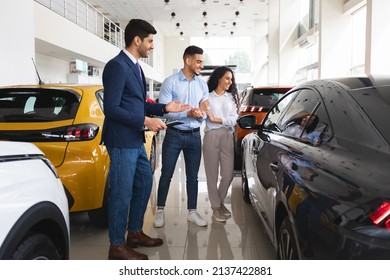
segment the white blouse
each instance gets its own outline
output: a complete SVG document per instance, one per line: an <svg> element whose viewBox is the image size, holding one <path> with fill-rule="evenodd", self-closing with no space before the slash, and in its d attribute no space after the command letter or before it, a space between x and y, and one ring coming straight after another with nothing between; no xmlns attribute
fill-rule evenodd
<svg viewBox="0 0 390 280"><path fill-rule="evenodd" d="M238 116L236 105L233 96L230 92L226 92L222 95L218 95L213 91L209 93L210 103L210 109L214 117L222 119L222 124L215 123L210 121L208 117L206 120L206 124L205 131L206 132L213 129L217 129L223 127L230 128L234 133L234 127L235 127Z"/></svg>

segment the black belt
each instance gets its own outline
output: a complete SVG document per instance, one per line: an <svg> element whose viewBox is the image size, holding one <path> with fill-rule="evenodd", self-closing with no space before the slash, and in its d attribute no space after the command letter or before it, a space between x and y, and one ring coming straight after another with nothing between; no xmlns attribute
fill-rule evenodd
<svg viewBox="0 0 390 280"><path fill-rule="evenodd" d="M185 134L192 134L199 131L200 129L199 127L197 128L192 129L188 130L181 130L174 127L169 127L167 128L177 132Z"/></svg>

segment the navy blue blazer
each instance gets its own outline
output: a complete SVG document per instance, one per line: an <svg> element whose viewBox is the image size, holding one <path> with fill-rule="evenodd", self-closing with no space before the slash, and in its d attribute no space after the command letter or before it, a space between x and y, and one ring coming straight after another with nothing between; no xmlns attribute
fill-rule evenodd
<svg viewBox="0 0 390 280"><path fill-rule="evenodd" d="M153 115L162 116L164 104L153 104L146 102L146 79L142 70L142 79L137 67L127 55L122 50L117 56L112 59L105 65L103 73L104 101L104 107L105 119L103 129L103 142L107 147L128 148L139 148L145 142L144 129L144 123L145 115Z"/></svg>

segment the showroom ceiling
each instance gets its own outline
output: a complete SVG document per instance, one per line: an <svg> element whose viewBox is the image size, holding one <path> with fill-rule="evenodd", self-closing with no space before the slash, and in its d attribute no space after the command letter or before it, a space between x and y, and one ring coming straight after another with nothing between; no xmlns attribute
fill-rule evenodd
<svg viewBox="0 0 390 280"><path fill-rule="evenodd" d="M220 37L231 36L254 36L254 21L266 21L268 18L268 0L141 0L89 0L88 2L99 11L111 20L115 22L125 22L133 18L141 18L153 22L153 25L165 36L180 36L181 31L184 36L216 36Z"/></svg>

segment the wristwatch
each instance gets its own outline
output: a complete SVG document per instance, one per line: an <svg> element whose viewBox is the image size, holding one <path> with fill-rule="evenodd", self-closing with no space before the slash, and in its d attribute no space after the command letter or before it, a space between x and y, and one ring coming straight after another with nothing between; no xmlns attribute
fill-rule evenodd
<svg viewBox="0 0 390 280"><path fill-rule="evenodd" d="M168 112L166 109L166 104L165 104L162 109L163 114L167 114Z"/></svg>

